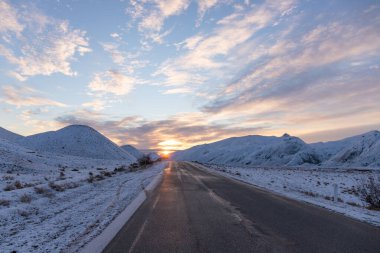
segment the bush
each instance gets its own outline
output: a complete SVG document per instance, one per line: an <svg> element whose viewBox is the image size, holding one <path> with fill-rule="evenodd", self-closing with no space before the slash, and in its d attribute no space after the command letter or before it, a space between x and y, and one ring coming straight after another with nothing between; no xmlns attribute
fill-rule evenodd
<svg viewBox="0 0 380 253"><path fill-rule="evenodd" d="M116 167L114 170L114 172L121 172L126 170L125 166L123 165L119 167Z"/></svg>
<svg viewBox="0 0 380 253"><path fill-rule="evenodd" d="M31 201L32 200L30 195L25 194L20 197L20 202L25 203L30 203Z"/></svg>
<svg viewBox="0 0 380 253"><path fill-rule="evenodd" d="M5 199L0 199L0 206L4 206L9 207L10 203L10 201Z"/></svg>
<svg viewBox="0 0 380 253"><path fill-rule="evenodd" d="M62 186L58 184L56 184L53 182L49 182L49 187L54 190L60 192L66 191L64 190L66 189Z"/></svg>
<svg viewBox="0 0 380 253"><path fill-rule="evenodd" d="M16 181L14 184L14 186L18 189L22 189L23 187L24 186L20 183L22 182Z"/></svg>
<svg viewBox="0 0 380 253"><path fill-rule="evenodd" d="M92 172L89 172L89 176L87 180L90 184L91 183L94 181L94 177Z"/></svg>
<svg viewBox="0 0 380 253"><path fill-rule="evenodd" d="M371 177L367 180L368 181L362 183L362 184L358 189L360 198L364 201L369 204L369 208L372 209L376 209L380 210L380 177L375 178Z"/></svg>
<svg viewBox="0 0 380 253"><path fill-rule="evenodd" d="M146 155L142 156L142 157L138 159L138 164L141 166L152 164L153 162L150 157L149 155Z"/></svg>
<svg viewBox="0 0 380 253"><path fill-rule="evenodd" d="M10 184L7 184L4 188L3 190L6 191L10 191L15 190L15 189L14 185Z"/></svg>
<svg viewBox="0 0 380 253"><path fill-rule="evenodd" d="M47 197L52 197L53 195L49 189L42 187L34 187L35 192L38 194L40 194Z"/></svg>

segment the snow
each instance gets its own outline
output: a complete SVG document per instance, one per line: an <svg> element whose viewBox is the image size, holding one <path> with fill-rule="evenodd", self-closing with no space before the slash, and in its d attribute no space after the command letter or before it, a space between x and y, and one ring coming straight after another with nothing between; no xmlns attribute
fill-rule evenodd
<svg viewBox="0 0 380 253"><path fill-rule="evenodd" d="M186 150L176 152L170 157L175 160L190 161L196 161L206 163L225 164L239 166L253 165L274 166L297 166L301 165L316 166L316 165L330 167L334 166L343 167L380 167L380 131L373 131L361 135L348 138L338 141L322 143L307 144L299 138L285 134L281 137L252 135L254 136L235 137L208 144L196 146Z"/></svg>
<svg viewBox="0 0 380 253"><path fill-rule="evenodd" d="M14 250L18 252L75 252L105 229L119 213L123 211L132 201L165 167L165 163L157 163L149 167L139 168L129 167L137 159L91 128L84 126L70 126L60 130L27 137L19 136L1 128L0 130L0 247L2 252L10 252Z"/></svg>
<svg viewBox="0 0 380 253"><path fill-rule="evenodd" d="M17 142L21 145L37 151L42 151L60 154L86 157L91 158L119 160L130 160L131 162L137 160L134 156L130 154L105 137L95 130L87 126L77 125L71 125L56 131L47 132L25 137L21 141Z"/></svg>
<svg viewBox="0 0 380 253"><path fill-rule="evenodd" d="M3 139L13 142L19 141L24 138L23 136L16 134L1 127L0 128L0 139Z"/></svg>
<svg viewBox="0 0 380 253"><path fill-rule="evenodd" d="M155 152L150 152L146 155L148 155L151 161L156 161L160 159L161 157Z"/></svg>
<svg viewBox="0 0 380 253"><path fill-rule="evenodd" d="M366 209L366 203L363 202L358 195L357 188L360 185L370 177L380 177L380 169L374 169L348 168L345 169L339 168L281 167L260 166L254 167L240 167L224 165L208 164L201 165L193 162L193 165L198 166L211 172L220 174L246 182L261 188L269 190L285 196L291 198L310 203L326 208L356 219L378 226L380 226L380 215L379 211ZM334 193L334 185L337 185L338 191L338 197L337 201L333 201Z"/></svg>
<svg viewBox="0 0 380 253"><path fill-rule="evenodd" d="M53 179L53 172L45 171L40 171L38 177L33 174L24 174L20 171L16 174L5 173L1 169L2 178L1 182L5 180L5 175L14 177L14 179L5 181L12 182L19 179L23 185L27 183L32 185L23 188L10 191L0 191L0 200L10 200L9 206L0 206L0 228L2 232L0 236L1 249L5 252L10 252L15 249L19 252L76 252L86 243L99 234L119 213L125 209L145 186L165 167L164 163L157 164L150 168L133 172L126 171L116 172L110 176L104 176L104 179L90 183L87 180L91 171L95 176L107 172L112 173L114 169L111 162L100 171L93 167L82 168L78 171L70 171L71 165L65 171L65 179L60 179L59 176ZM49 181L66 189L61 192L52 189L44 178L49 178ZM23 203L20 198L25 194L31 198L31 203ZM43 189L44 193L40 194L36 192L35 187Z"/></svg>
<svg viewBox="0 0 380 253"><path fill-rule="evenodd" d="M124 145L120 147L125 150L130 154L134 156L135 158L139 159L143 157L144 155L145 154L131 145Z"/></svg>

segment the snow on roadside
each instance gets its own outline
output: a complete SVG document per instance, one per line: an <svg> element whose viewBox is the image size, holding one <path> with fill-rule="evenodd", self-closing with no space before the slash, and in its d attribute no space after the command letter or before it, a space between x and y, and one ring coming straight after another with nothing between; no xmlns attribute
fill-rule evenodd
<svg viewBox="0 0 380 253"><path fill-rule="evenodd" d="M223 165L205 164L202 167L212 172L216 172L225 176L231 177L280 194L288 197L317 205L343 214L350 217L378 226L380 226L380 211L370 210L366 208L366 204L361 200L356 189L361 184L370 177L380 177L380 169L359 169L315 168L269 167L258 167L246 168ZM337 185L338 191L338 201L333 201L334 193L334 185Z"/></svg>
<svg viewBox="0 0 380 253"><path fill-rule="evenodd" d="M55 180L54 184L64 187L64 191L59 191L52 189L52 185L38 183L38 187L44 190L40 193L33 186L9 191L0 191L0 200L10 200L9 205L0 205L0 247L3 252L10 252L14 250L18 252L74 252L97 235L134 199L144 186L148 185L153 178L165 168L166 163L158 163L152 167L134 172L124 171L115 171L111 174L101 173L94 168L86 170L103 177L99 180L95 179L92 183L87 181L89 173L85 173L85 179L80 176L69 179ZM111 170L104 170L107 172L111 173ZM68 169L64 177L67 177ZM28 196L25 200L22 196Z"/></svg>

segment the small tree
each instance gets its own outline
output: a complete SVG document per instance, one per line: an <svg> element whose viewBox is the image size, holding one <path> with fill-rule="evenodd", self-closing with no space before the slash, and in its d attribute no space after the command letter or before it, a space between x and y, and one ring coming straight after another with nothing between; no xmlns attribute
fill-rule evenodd
<svg viewBox="0 0 380 253"><path fill-rule="evenodd" d="M369 179L360 186L358 188L359 194L361 198L361 199L369 204L369 208L376 209L380 209L380 177L375 178L371 177Z"/></svg>
<svg viewBox="0 0 380 253"><path fill-rule="evenodd" d="M140 166L145 166L153 163L153 162L150 157L149 155L146 155L142 156L142 157L138 159L138 162Z"/></svg>

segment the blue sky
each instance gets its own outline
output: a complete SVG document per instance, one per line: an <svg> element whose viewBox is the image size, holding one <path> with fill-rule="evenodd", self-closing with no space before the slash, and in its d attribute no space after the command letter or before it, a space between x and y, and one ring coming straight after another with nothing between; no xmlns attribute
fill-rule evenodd
<svg viewBox="0 0 380 253"><path fill-rule="evenodd" d="M309 142L331 140L380 128L380 3L376 1L307 1L287 0L271 1L189 0L95 1L75 0L0 1L0 106L1 126L24 135L57 129L69 124L89 124L119 144L130 143L141 148L178 149L233 136L253 134L280 135L285 132L302 137Z"/></svg>

